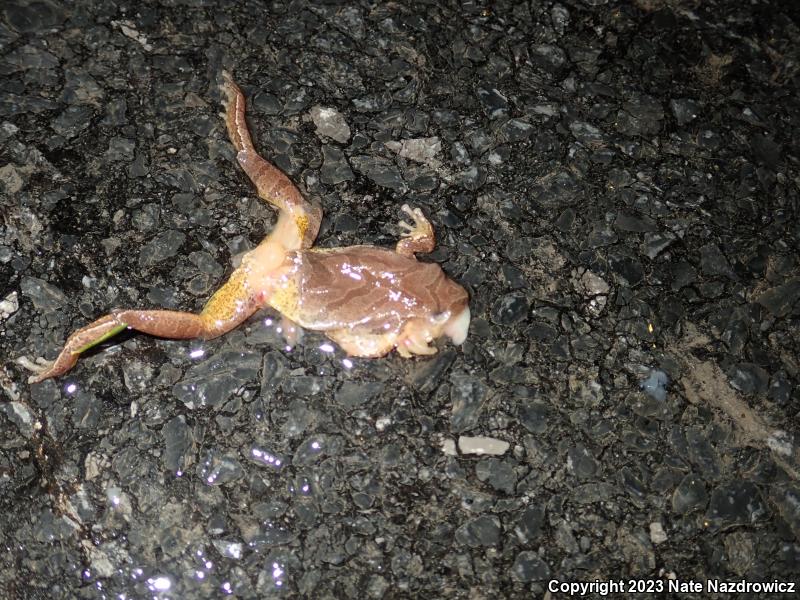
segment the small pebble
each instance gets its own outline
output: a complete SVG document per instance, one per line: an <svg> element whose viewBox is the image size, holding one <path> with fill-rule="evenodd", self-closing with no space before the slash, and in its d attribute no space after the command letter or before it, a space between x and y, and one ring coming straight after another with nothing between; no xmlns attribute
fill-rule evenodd
<svg viewBox="0 0 800 600"><path fill-rule="evenodd" d="M502 455L509 449L510 445L508 442L494 438L482 436L460 436L458 442L459 449L463 454L490 455Z"/></svg>

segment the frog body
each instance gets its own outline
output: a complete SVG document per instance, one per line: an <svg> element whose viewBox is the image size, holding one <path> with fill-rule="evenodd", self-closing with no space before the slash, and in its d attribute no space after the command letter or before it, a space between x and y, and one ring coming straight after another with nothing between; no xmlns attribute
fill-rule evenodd
<svg viewBox="0 0 800 600"><path fill-rule="evenodd" d="M307 201L285 174L255 151L245 119L245 98L228 73L223 73L224 116L230 138L237 152L236 160L254 184L259 196L278 210L278 220L273 230L256 248L245 254L237 268L198 314L178 311L125 309L115 310L73 333L56 359L36 367L31 383L62 375L73 367L81 353L128 328L161 337L175 339L214 338L232 329L263 307L271 307L281 313L291 332L297 327L323 332L351 356L380 357L396 349L401 356L428 355L438 351L432 341L446 335L459 345L466 337L470 319L467 291L446 276L438 264L417 261L416 253L431 252L436 244L432 227L419 208L401 207L413 222L399 222L405 232L393 250L366 245L337 248L312 248L323 216L320 206Z"/></svg>

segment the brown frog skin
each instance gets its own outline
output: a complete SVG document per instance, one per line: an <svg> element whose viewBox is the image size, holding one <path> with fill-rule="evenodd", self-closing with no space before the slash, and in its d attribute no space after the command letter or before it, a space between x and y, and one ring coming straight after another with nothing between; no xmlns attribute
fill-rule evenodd
<svg viewBox="0 0 800 600"><path fill-rule="evenodd" d="M254 249L245 255L226 283L209 300L199 314L162 310L116 310L71 334L56 360L31 367L37 372L28 380L33 383L64 374L73 367L81 353L128 328L159 337L175 339L213 338L230 331L262 307L269 306L281 313L290 334L297 326L325 333L349 355L357 357L381 357L396 348L401 357L436 354L432 341L446 334L457 345L465 340L470 320L467 291L445 275L438 264L418 262L414 254L431 252L436 244L432 226L419 209L401 207L413 223L399 222L405 232L393 250L364 245L330 249L312 249L321 222L321 207L307 202L287 176L255 151L246 122L244 96L229 74L223 73L224 117L231 142L237 151L237 161L255 186L259 196L279 211L275 229Z"/></svg>

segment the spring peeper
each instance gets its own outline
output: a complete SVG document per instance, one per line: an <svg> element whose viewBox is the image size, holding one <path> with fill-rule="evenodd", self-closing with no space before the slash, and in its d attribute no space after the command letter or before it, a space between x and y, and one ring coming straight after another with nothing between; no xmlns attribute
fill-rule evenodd
<svg viewBox="0 0 800 600"><path fill-rule="evenodd" d="M231 330L265 305L280 312L290 329L295 326L323 332L352 357L381 357L396 348L401 357L436 354L432 341L446 334L457 345L465 340L470 320L467 294L463 287L446 277L439 265L417 261L415 254L433 251L435 240L431 225L419 209L402 206L412 223L399 222L405 232L393 250L365 245L337 248L312 248L322 217L321 208L305 200L287 176L255 151L245 119L245 98L228 73L223 73L224 117L231 142L237 151L236 159L255 186L260 197L278 210L278 221L273 231L254 249L245 255L226 283L209 300L199 314L164 310L115 310L72 334L55 361L37 365L31 383L62 375L74 366L81 353L128 328L169 339L214 338Z"/></svg>

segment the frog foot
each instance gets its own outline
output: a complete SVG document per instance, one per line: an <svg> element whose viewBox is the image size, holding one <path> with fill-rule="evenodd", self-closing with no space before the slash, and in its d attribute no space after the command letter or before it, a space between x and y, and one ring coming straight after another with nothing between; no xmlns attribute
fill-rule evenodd
<svg viewBox="0 0 800 600"><path fill-rule="evenodd" d="M401 208L413 221L413 225L405 221L400 221L398 225L405 230L397 244L396 251L400 254L406 256L413 257L415 253L427 253L432 251L435 246L435 238L432 226L419 208L412 208L405 203Z"/></svg>
<svg viewBox="0 0 800 600"><path fill-rule="evenodd" d="M16 363L32 373L28 379L28 384L38 383L52 376L52 372L56 361L48 361L41 357L36 357L33 361L26 356L22 356L16 359Z"/></svg>
<svg viewBox="0 0 800 600"><path fill-rule="evenodd" d="M398 353L405 358L409 358L413 355L432 355L437 353L437 348L431 345L434 338L430 325L421 320L412 320L406 324L395 343Z"/></svg>

